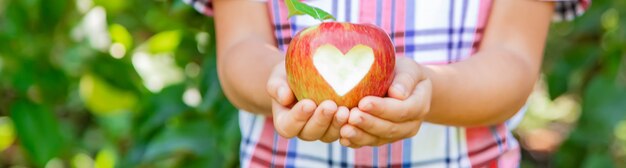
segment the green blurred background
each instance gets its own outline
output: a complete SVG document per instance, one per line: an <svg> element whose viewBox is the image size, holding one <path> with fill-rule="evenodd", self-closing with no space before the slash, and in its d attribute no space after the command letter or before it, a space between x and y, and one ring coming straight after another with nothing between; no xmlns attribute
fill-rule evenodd
<svg viewBox="0 0 626 168"><path fill-rule="evenodd" d="M238 146L240 138L235 108L227 101L220 90L215 68L215 39L212 20L198 13L178 0L0 0L0 167L238 167ZM523 167L626 167L626 9L626 0L596 0L585 15L572 22L553 24L548 42L542 79L529 99L529 111L519 127L514 132L523 147Z"/></svg>

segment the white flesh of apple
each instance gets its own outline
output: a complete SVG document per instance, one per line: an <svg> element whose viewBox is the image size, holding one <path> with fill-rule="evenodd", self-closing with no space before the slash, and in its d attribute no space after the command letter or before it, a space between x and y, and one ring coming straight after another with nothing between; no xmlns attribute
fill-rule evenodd
<svg viewBox="0 0 626 168"><path fill-rule="evenodd" d="M374 54L372 48L364 45L357 45L350 49L345 55L338 49L334 46L329 44L325 44L318 47L313 56L313 63L318 72L323 78L333 89L339 96L343 96L358 84L368 73L374 61Z"/></svg>

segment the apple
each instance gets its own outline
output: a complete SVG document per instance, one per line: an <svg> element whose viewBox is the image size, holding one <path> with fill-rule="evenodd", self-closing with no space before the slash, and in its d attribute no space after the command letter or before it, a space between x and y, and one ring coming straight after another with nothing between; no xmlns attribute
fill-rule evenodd
<svg viewBox="0 0 626 168"><path fill-rule="evenodd" d="M339 106L345 106L349 108L356 107L361 99L366 96L385 96L392 82L395 63L395 49L389 37L382 29L370 24L356 24L340 22L324 22L319 25L306 28L294 36L288 47L285 63L288 83L293 92L298 100L310 99L319 104L325 100L332 100Z"/></svg>

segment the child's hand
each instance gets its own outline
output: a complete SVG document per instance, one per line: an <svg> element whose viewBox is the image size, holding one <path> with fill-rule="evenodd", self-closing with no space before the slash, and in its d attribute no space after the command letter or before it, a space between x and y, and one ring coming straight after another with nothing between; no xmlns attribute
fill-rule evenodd
<svg viewBox="0 0 626 168"><path fill-rule="evenodd" d="M311 100L305 99L297 102L295 97L288 85L286 75L284 61L276 65L269 78L267 86L267 90L272 99L272 109L274 126L280 135L287 138L297 137L303 140L309 141L320 140L324 142L332 142L339 139L339 129L347 122L349 111L346 107L338 107L334 102L329 100L323 102L318 106Z"/></svg>
<svg viewBox="0 0 626 168"><path fill-rule="evenodd" d="M356 148L363 146L378 146L384 144L411 137L417 134L424 116L429 111L431 98L432 86L431 82L426 76L419 65L412 60L408 60L404 57L399 57L396 62L395 76L392 84L388 92L388 97L383 98L381 97L369 96L362 99L359 103L358 108L354 108L350 111L348 123L342 127L340 131L341 137L340 143L345 146Z"/></svg>

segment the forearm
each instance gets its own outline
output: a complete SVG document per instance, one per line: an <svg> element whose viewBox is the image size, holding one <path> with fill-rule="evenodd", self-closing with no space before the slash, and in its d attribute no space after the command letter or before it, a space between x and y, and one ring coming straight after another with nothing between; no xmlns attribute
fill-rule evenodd
<svg viewBox="0 0 626 168"><path fill-rule="evenodd" d="M282 56L276 47L272 32L272 27L269 22L269 15L265 4L260 2L252 1L214 0L214 17L216 29L217 41L217 68L220 81L223 90L226 96L236 107L250 112L268 115L271 111L271 100L266 90L265 86L271 71L274 66L283 59Z"/></svg>
<svg viewBox="0 0 626 168"><path fill-rule="evenodd" d="M466 126L487 125L501 123L516 113L525 104L526 100L532 89L534 84L538 77L538 73L539 67L521 62L527 61L521 59L512 52L504 49L494 49L479 52L471 58L465 61L450 65L428 66L424 68L426 72L433 84L433 92L430 113L426 116L426 120L430 122L448 125Z"/></svg>
<svg viewBox="0 0 626 168"><path fill-rule="evenodd" d="M267 115L271 114L271 99L266 91L266 86L268 79L273 67L284 58L275 46L268 44L259 39L251 38L237 44L223 52L222 56L218 57L218 72L222 88L226 96L237 108L259 114Z"/></svg>
<svg viewBox="0 0 626 168"><path fill-rule="evenodd" d="M464 126L489 125L501 123L515 114L525 103L539 75L545 41L554 8L552 4L540 1L494 1L492 9L481 46L476 54L464 61L448 65L434 66L428 66L424 69L432 81L433 89L432 95L431 110L425 120L431 122L449 125ZM533 13L521 9L532 9Z"/></svg>

